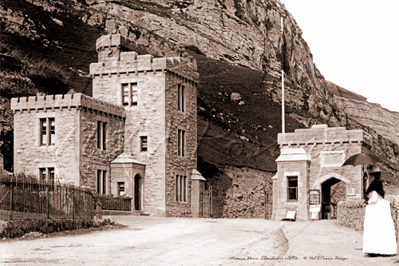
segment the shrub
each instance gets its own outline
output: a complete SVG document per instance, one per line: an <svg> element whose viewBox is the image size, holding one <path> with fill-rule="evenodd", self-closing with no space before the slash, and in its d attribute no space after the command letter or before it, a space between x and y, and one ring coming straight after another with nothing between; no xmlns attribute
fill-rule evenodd
<svg viewBox="0 0 399 266"><path fill-rule="evenodd" d="M39 232L45 234L69 230L73 230L83 228L88 228L96 226L91 220L79 219L74 220L70 219L65 219L53 220L49 219L47 220L39 220L9 221L6 227L2 232L0 230L0 238L12 238L19 237L27 233L34 232ZM105 225L114 223L109 220L105 220L103 224Z"/></svg>

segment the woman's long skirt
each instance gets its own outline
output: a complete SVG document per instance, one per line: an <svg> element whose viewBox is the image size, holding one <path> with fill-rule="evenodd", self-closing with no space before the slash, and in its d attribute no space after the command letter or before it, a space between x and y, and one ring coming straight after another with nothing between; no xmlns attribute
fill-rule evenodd
<svg viewBox="0 0 399 266"><path fill-rule="evenodd" d="M395 230L390 210L390 204L387 200L382 199L375 204L367 205L365 211L364 229L363 238L363 253L373 254L392 255L397 253L397 246L396 239Z"/></svg>

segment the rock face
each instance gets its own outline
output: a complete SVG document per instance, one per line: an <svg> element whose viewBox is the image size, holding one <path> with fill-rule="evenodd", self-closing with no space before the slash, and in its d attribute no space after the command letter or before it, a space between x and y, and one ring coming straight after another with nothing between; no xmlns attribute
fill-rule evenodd
<svg viewBox="0 0 399 266"><path fill-rule="evenodd" d="M236 168L229 167L225 169L225 174L231 178L232 183L231 187L226 190L225 203L223 207L223 218L263 218L270 219L272 210L272 194L271 177L270 173L259 171L253 169L245 168L236 169Z"/></svg>
<svg viewBox="0 0 399 266"><path fill-rule="evenodd" d="M383 136L396 143L399 143L399 113L390 111L380 106L379 104L371 103L354 99L348 99L341 97L335 96L336 99L341 102L342 106L342 110L351 117L355 119L362 124L372 128L379 134Z"/></svg>
<svg viewBox="0 0 399 266"><path fill-rule="evenodd" d="M131 47L139 53L151 53L155 56L170 56L183 55L189 50L214 58L264 71L261 90L277 103L281 102L281 69L285 72L286 97L287 111L290 117L309 127L314 123L325 123L331 126L344 126L350 129L359 128L365 130L373 136L371 149L391 163L398 163L399 157L397 114L366 102L364 98L345 90L326 80L314 64L311 52L302 36L302 31L280 0L140 0L132 1L118 0L114 1L100 0L53 1L45 0L6 0L1 3L1 23L3 31L41 41L52 46L51 35L61 28L65 29L71 21L79 21L91 29L96 28L110 32L119 32L135 44ZM37 15L39 11L48 17L39 24ZM281 33L281 20L283 16L284 34Z"/></svg>

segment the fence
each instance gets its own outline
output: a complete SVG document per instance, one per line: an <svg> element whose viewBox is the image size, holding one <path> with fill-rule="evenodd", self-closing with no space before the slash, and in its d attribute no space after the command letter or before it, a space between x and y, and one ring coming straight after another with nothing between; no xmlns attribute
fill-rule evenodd
<svg viewBox="0 0 399 266"><path fill-rule="evenodd" d="M38 219L42 219L57 218L55 219L66 218L72 219L81 218L92 219L94 215L94 198L92 194L89 190L69 185L57 185L40 181L37 178L24 175L11 175L7 176L0 176L0 220Z"/></svg>
<svg viewBox="0 0 399 266"><path fill-rule="evenodd" d="M119 197L103 196L99 196L99 197L101 204L102 210L107 210L126 211L131 211L131 202L132 198L128 197Z"/></svg>

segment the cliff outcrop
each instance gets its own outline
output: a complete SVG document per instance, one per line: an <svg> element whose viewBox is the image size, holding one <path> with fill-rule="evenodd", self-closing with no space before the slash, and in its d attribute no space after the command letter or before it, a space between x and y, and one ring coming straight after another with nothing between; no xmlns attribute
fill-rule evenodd
<svg viewBox="0 0 399 266"><path fill-rule="evenodd" d="M10 47L18 47L18 43L33 45L42 44L45 50L42 54L65 64L79 74L70 79L70 85L74 90L88 93L90 86L87 80L88 64L95 61L94 40L105 32L120 32L132 42L132 48L140 53L151 53L157 56L193 55L199 62L201 81L198 91L199 113L201 121L209 121L218 126L237 143L248 145L273 147L266 157L272 162L277 156L275 138L281 123L278 116L281 109L281 69L285 72L287 115L287 131L299 126L308 127L315 123L326 123L330 125L364 129L372 135L372 149L386 160L387 168L393 176L399 160L398 114L367 102L365 98L342 88L326 80L314 64L311 51L302 37L302 30L280 0L112 0L4 0L1 4L1 31L6 37L2 42ZM230 82L227 77L239 76L237 72L249 74L253 79L248 81L252 87L243 84L239 87L240 81ZM217 65L225 72L209 73L204 66L211 62L223 62ZM240 94L240 101L232 100L232 93ZM281 17L283 17L284 30L281 34ZM235 164L236 160L230 156L230 164ZM247 166L259 167L250 163L248 159ZM255 113L245 109L251 106ZM221 163L228 164L228 158ZM210 143L208 149L215 148Z"/></svg>

